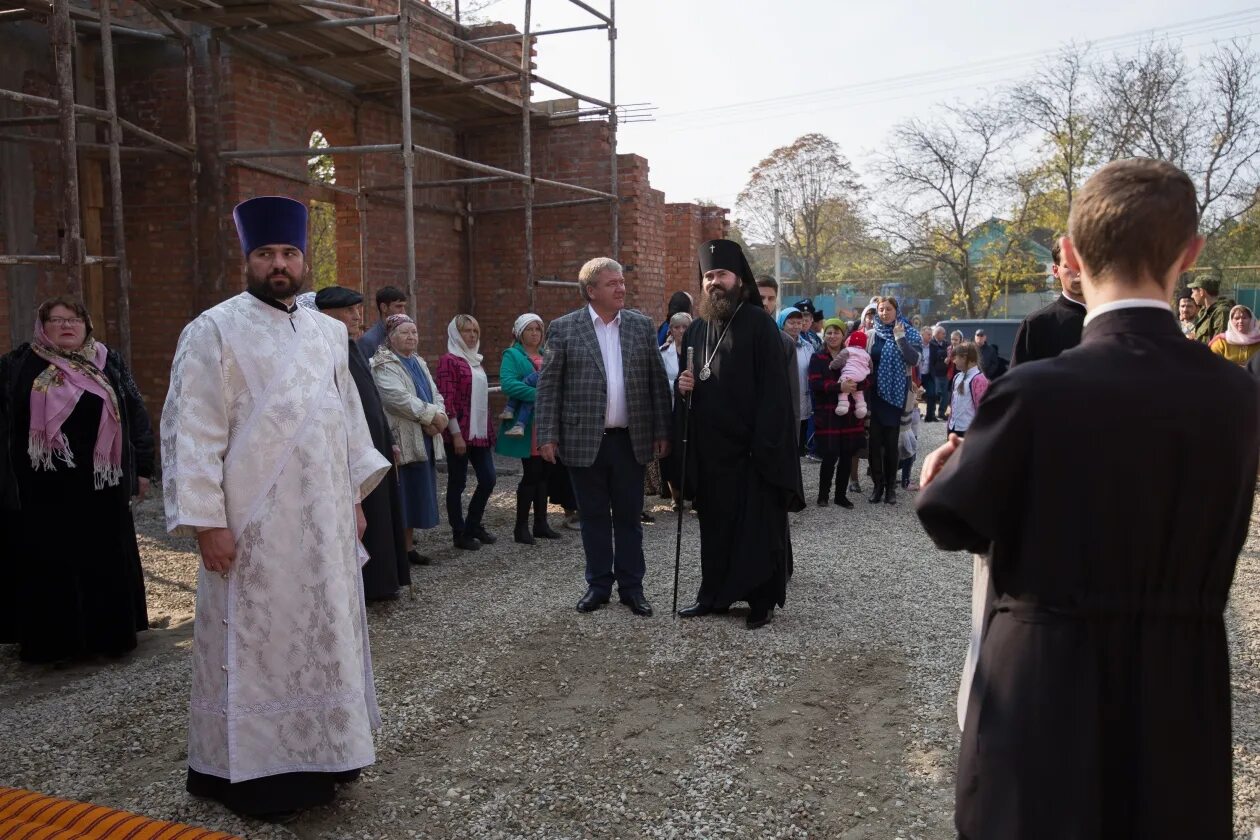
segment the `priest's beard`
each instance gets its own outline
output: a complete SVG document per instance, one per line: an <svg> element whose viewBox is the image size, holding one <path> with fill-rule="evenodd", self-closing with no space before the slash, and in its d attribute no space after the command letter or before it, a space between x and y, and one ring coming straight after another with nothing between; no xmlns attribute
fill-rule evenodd
<svg viewBox="0 0 1260 840"><path fill-rule="evenodd" d="M742 291L742 286L738 285L729 290L716 286L704 292L698 304L701 317L709 321L726 321L730 319L739 303L739 298Z"/></svg>
<svg viewBox="0 0 1260 840"><path fill-rule="evenodd" d="M305 283L305 277L295 277L286 270L282 269L275 270L261 277L247 268L246 275L248 289L259 297L274 300L282 300L292 298L301 291Z"/></svg>

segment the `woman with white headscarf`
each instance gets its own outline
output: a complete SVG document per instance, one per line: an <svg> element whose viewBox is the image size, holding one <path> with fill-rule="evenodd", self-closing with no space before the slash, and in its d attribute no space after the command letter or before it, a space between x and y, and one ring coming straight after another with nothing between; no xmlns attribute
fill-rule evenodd
<svg viewBox="0 0 1260 840"><path fill-rule="evenodd" d="M560 539L560 534L551 529L547 521L548 483L554 466L541 458L538 451L533 418L537 379L543 361L542 350L545 323L535 313L526 313L517 318L513 326L514 343L502 355L499 379L503 394L516 405L511 420L504 418L496 446L497 453L522 460L522 477L516 491L516 517L513 539L518 543L535 544L535 538ZM518 423L523 427L523 434L510 436L505 433ZM533 527L531 532L529 520L531 506L534 511Z"/></svg>
<svg viewBox="0 0 1260 840"><path fill-rule="evenodd" d="M496 480L493 458L494 433L490 423L488 403L488 382L480 352L480 327L475 318L465 313L454 317L447 327L448 352L440 358L435 381L444 399L450 422L443 436L449 447L446 505L455 547L473 551L498 540L482 526L482 517ZM470 462L477 476L477 485L464 515L462 498Z"/></svg>
<svg viewBox="0 0 1260 840"><path fill-rule="evenodd" d="M1236 305L1229 312L1229 326L1226 331L1214 337L1209 344L1210 351L1240 366L1245 366L1260 349L1260 326L1249 307L1242 305Z"/></svg>

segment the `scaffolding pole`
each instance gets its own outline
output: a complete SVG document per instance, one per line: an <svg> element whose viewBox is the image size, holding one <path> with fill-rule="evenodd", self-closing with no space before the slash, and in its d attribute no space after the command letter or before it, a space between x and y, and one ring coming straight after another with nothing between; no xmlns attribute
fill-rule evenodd
<svg viewBox="0 0 1260 840"><path fill-rule="evenodd" d="M616 87L616 49L615 0L609 0L608 32L609 44L609 92L608 117L610 152L610 191L614 198L610 203L611 258L620 262L619 202L615 200L619 190L617 136ZM598 16L594 10L577 0L572 1Z"/></svg>
<svg viewBox="0 0 1260 840"><path fill-rule="evenodd" d="M119 150L122 134L117 112L114 57L112 35L112 0L102 0L100 7L100 28L104 82L105 110L110 114L109 127L109 146L108 157L114 244L114 254L117 258L119 348L124 360L131 365L130 273L126 253L126 243L122 191L121 160Z"/></svg>
<svg viewBox="0 0 1260 840"><path fill-rule="evenodd" d="M414 149L411 118L410 39L411 18L408 0L399 0L398 30L400 62L401 106L403 190L406 260L406 274L408 305L415 318L419 316L416 291L415 222L414 199Z"/></svg>
<svg viewBox="0 0 1260 840"><path fill-rule="evenodd" d="M521 34L520 83L522 122L522 173L525 177L524 186L524 266L527 291L528 311L535 311L533 207L534 189L532 168L531 97L532 43L529 33L531 24L532 0L524 0L524 26Z"/></svg>
<svg viewBox="0 0 1260 840"><path fill-rule="evenodd" d="M85 250L81 229L77 151L77 131L72 51L75 35L70 16L69 0L54 0L53 13L49 23L58 90L59 122L62 143L61 150L64 228L65 232L62 248L63 265L67 268L71 293L80 299L83 295L83 273Z"/></svg>

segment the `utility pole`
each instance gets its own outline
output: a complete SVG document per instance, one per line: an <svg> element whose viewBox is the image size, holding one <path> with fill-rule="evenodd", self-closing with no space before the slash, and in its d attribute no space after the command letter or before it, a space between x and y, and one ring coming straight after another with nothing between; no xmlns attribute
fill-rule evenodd
<svg viewBox="0 0 1260 840"><path fill-rule="evenodd" d="M776 188L773 192L774 238L774 268L773 275L777 285L781 283L780 260L780 190Z"/></svg>

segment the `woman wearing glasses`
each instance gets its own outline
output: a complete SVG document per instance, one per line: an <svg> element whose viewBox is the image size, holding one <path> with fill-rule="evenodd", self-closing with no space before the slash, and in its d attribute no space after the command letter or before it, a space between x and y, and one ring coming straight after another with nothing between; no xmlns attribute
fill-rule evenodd
<svg viewBox="0 0 1260 840"><path fill-rule="evenodd" d="M149 419L136 385L120 355L92 337L92 322L84 305L71 297L56 297L39 306L33 341L0 358L0 506L3 510L0 553L0 642L20 644L19 657L29 662L57 662L99 655L118 656L136 647L136 632L147 628L144 583L129 500L145 498L153 470L154 442Z"/></svg>

